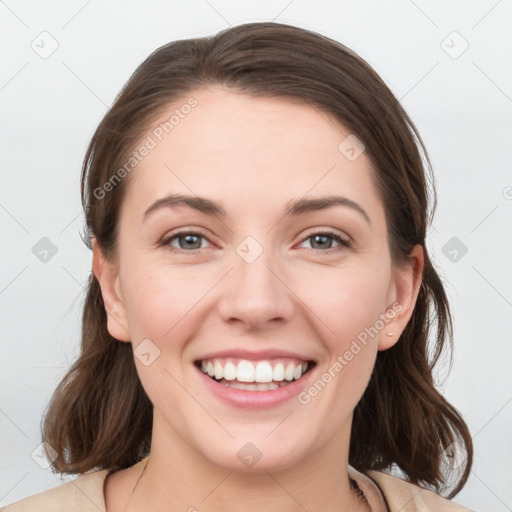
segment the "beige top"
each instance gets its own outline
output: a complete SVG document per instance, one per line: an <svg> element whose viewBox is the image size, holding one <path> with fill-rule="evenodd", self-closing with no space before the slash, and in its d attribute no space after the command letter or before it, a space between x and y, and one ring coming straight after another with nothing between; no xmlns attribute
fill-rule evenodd
<svg viewBox="0 0 512 512"><path fill-rule="evenodd" d="M397 477L371 470L363 474L349 466L349 474L357 483L366 496L370 505L375 512L384 512L388 506L390 512L472 512L471 510ZM6 512L105 512L104 485L109 470L102 470L87 473L73 480L56 487L22 499L1 509ZM143 463L146 459L138 463Z"/></svg>

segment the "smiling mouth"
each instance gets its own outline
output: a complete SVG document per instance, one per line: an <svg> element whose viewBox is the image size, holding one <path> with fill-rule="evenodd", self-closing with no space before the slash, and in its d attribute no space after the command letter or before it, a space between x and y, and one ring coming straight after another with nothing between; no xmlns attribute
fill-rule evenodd
<svg viewBox="0 0 512 512"><path fill-rule="evenodd" d="M269 391L284 387L300 379L317 364L313 361L304 361L288 358L278 358L270 360L263 360L257 361L234 358L216 358L195 361L194 364L206 375L220 384L231 388L249 391Z"/></svg>

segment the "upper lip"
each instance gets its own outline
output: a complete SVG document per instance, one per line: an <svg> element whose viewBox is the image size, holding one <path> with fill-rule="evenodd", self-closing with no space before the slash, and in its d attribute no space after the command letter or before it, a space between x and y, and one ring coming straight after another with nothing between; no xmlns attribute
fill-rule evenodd
<svg viewBox="0 0 512 512"><path fill-rule="evenodd" d="M314 361L312 358L295 352L275 349L271 349L256 351L250 351L246 349L236 348L232 349L227 349L206 354L195 360L196 362L199 361L217 358L226 358L230 357L248 360L265 360L283 357L298 359L304 361Z"/></svg>

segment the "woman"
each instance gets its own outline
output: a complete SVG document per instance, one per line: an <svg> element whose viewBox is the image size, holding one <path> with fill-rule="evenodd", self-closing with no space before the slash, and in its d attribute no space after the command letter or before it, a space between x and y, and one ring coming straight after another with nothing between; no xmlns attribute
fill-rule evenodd
<svg viewBox="0 0 512 512"><path fill-rule="evenodd" d="M82 352L54 394L44 419L43 436L54 470L82 477L9 506L5 511L38 510L175 511L285 510L359 511L468 510L439 495L456 496L468 479L472 461L472 438L462 417L435 388L431 372L452 332L449 306L441 281L428 256L425 236L429 219L428 157L416 128L391 92L369 65L342 44L310 31L279 23L250 23L225 30L214 37L179 41L160 47L136 70L93 135L82 170L82 194L93 264L83 316ZM426 346L434 313L436 318L433 346Z"/></svg>

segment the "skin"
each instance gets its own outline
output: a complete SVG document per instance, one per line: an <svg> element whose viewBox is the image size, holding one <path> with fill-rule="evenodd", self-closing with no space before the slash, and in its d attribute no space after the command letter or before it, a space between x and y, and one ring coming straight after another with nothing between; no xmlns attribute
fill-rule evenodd
<svg viewBox="0 0 512 512"><path fill-rule="evenodd" d="M143 339L150 339L161 353L148 367L135 358L140 380L155 408L151 456L146 470L129 502L129 511L149 510L254 511L266 510L297 511L367 510L350 488L347 470L352 413L367 385L378 351L392 347L411 317L421 282L424 255L420 246L415 246L406 265L396 268L390 260L384 206L372 180L372 164L364 152L352 162L337 147L350 132L330 116L300 102L273 98L258 98L217 86L191 93L199 103L133 170L121 210L117 256L110 262L93 239L93 270L99 281L108 314L108 331L121 342L132 342L135 349ZM219 401L204 387L192 362L214 350L242 347L252 350L277 348L299 352L315 360L318 379L361 333L397 302L402 308L313 400L304 406L294 398L282 405L260 411L242 410ZM222 205L228 215L222 220L184 207L159 210L143 221L144 211L156 200L171 193L204 196ZM367 212L371 223L350 207L338 206L296 217L282 215L289 200L332 195L334 191L356 202ZM140 464L109 476L105 491L107 511L123 510L142 468ZM246 236L252 236L264 251L253 263L246 262L235 250ZM178 228L195 232L200 227L207 237L192 240L192 250L180 238L163 247L159 242ZM236 453L249 441L261 451L263 457L250 469L242 464ZM323 244L311 235L333 230L354 242L350 249L329 238ZM161 113L163 122L186 98Z"/></svg>

